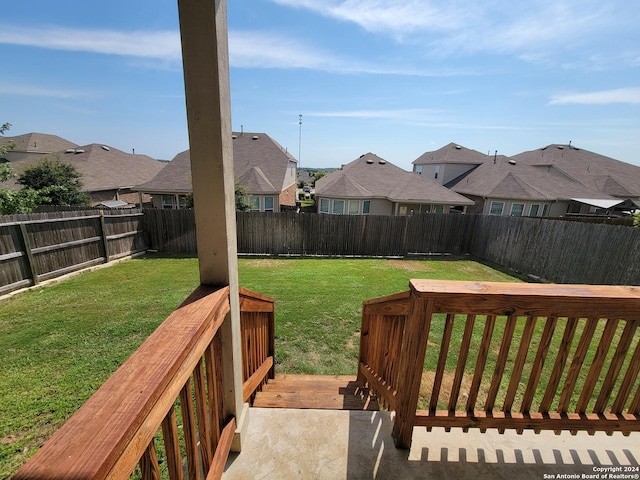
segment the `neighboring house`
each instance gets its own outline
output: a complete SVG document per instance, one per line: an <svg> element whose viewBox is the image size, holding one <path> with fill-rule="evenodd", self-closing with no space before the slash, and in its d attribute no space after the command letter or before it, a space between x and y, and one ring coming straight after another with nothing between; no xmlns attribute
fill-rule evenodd
<svg viewBox="0 0 640 480"><path fill-rule="evenodd" d="M39 160L57 152L62 152L68 149L73 149L78 147L78 145L60 137L54 135L38 133L29 133L12 137L4 136L0 136L0 145L15 144L14 148L8 151L3 155L3 159L12 162L31 160Z"/></svg>
<svg viewBox="0 0 640 480"><path fill-rule="evenodd" d="M280 211L281 206L295 206L296 178L297 160L265 133L245 133L233 133L233 148L234 170L236 180L247 188L249 202L253 211ZM157 208L185 208L187 195L192 191L190 156L188 150L179 154L152 180L147 183L139 185L137 189L141 192L152 195L153 206Z"/></svg>
<svg viewBox="0 0 640 480"><path fill-rule="evenodd" d="M562 172L566 175L593 190L618 198L624 202L616 206L615 210L634 210L640 206L640 167L569 145L552 144L542 148L521 153L512 157L517 161L529 164L540 170L552 168Z"/></svg>
<svg viewBox="0 0 640 480"><path fill-rule="evenodd" d="M448 213L452 208L462 211L467 207L473 205L472 201L428 179L402 169L371 153L367 153L354 161L328 174L317 181L315 187L316 201L319 213L332 214L344 214L407 215L413 213L436 212Z"/></svg>
<svg viewBox="0 0 640 480"><path fill-rule="evenodd" d="M28 145L26 149L20 147L4 156L10 160L14 172L18 174L28 167L35 165L45 158L73 165L80 174L83 186L82 190L88 193L93 205L117 201L135 205L141 200L137 191L131 189L135 186L150 180L163 169L166 163L144 155L126 153L115 148L99 144L80 146L51 135L29 134L16 137L4 137L17 145ZM20 189L19 185L13 181L4 183L5 188ZM57 151L51 149L61 146L66 148ZM26 143L22 140L20 144L15 139L29 139ZM42 143L47 138L51 143ZM142 200L150 202L150 197Z"/></svg>
<svg viewBox="0 0 640 480"><path fill-rule="evenodd" d="M560 216L574 214L584 215L605 214L614 214L617 209L626 208L624 200L599 189L586 177L578 179L552 163L534 166L522 160L519 156L507 157L500 155L485 154L451 143L438 150L425 153L413 162L414 171L434 180L453 190L474 200L476 205L466 211L470 213L521 216Z"/></svg>

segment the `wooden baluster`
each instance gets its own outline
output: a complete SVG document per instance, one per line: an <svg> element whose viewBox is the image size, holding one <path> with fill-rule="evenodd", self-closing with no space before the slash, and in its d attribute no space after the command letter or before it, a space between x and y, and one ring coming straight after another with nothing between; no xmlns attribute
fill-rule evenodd
<svg viewBox="0 0 640 480"><path fill-rule="evenodd" d="M598 323L598 319L594 318L589 318L586 322L577 347L572 360L558 404L558 412L562 413L566 413L569 407L572 395L575 389L576 383L580 372ZM573 431L572 434L578 433Z"/></svg>
<svg viewBox="0 0 640 480"><path fill-rule="evenodd" d="M194 371L194 382L196 402L196 410L198 421L198 425L201 455L204 472L209 470L213 453L211 448L210 425L210 419L207 404L205 382L205 375L203 361L201 360Z"/></svg>
<svg viewBox="0 0 640 480"><path fill-rule="evenodd" d="M583 389L577 403L576 412L582 414L586 413L587 407L592 395L598 380L606 358L611 343L617 329L618 323L618 319L609 319L606 323L600 342L598 346L592 363L587 376Z"/></svg>
<svg viewBox="0 0 640 480"><path fill-rule="evenodd" d="M634 336L637 325L636 322L628 321L624 328L610 365L593 410L594 413L604 413L605 409L615 385Z"/></svg>
<svg viewBox="0 0 640 480"><path fill-rule="evenodd" d="M628 400L633 386L640 372L640 339L636 344L635 350L625 375L622 382L616 398L611 409L612 413L619 415L623 413L624 407Z"/></svg>
<svg viewBox="0 0 640 480"><path fill-rule="evenodd" d="M183 472L181 462L180 446L178 439L178 431L175 410L176 409L172 406L162 423L163 438L167 460L167 466L170 480L183 480Z"/></svg>
<svg viewBox="0 0 640 480"><path fill-rule="evenodd" d="M520 411L523 413L529 413L540 378L553 337L557 323L557 317L548 317L541 337L533 364L531 368L527 386L524 394Z"/></svg>
<svg viewBox="0 0 640 480"><path fill-rule="evenodd" d="M217 372L216 364L215 351L218 335L216 335L210 345L205 352L205 357L207 384L208 401L210 422L211 429L210 434L210 443L212 451L215 451L221 434L221 424L220 411L218 407L218 403L221 395L217 378L221 371Z"/></svg>
<svg viewBox="0 0 640 480"><path fill-rule="evenodd" d="M460 348L457 365L452 387L451 395L449 399L448 410L450 415L454 413L456 410L457 405L465 369L475 323L476 315L467 315L466 319L465 328Z"/></svg>
<svg viewBox="0 0 640 480"><path fill-rule="evenodd" d="M496 320L496 315L488 315L485 320L485 325L481 342L479 348L479 352L467 402L466 407L467 416L473 416L481 383L487 360ZM463 428L463 431L467 432L469 428Z"/></svg>
<svg viewBox="0 0 640 480"><path fill-rule="evenodd" d="M506 394L503 409L504 412L511 412L520 382L528 353L531 343L532 337L535 327L536 319L532 317L527 317L517 354L509 385Z"/></svg>
<svg viewBox="0 0 640 480"><path fill-rule="evenodd" d="M445 322L445 326L441 343L438 362L432 389L432 393L429 406L429 412L431 415L435 415L438 403L439 396L443 378L446 367L446 364L453 327L455 316L454 314L447 314Z"/></svg>
<svg viewBox="0 0 640 480"><path fill-rule="evenodd" d="M514 332L517 322L517 316L512 315L507 318L498 357L496 361L495 368L490 387L488 391L484 409L488 414L494 410L495 402L504 373L510 350Z"/></svg>
<svg viewBox="0 0 640 480"><path fill-rule="evenodd" d="M187 467L189 476L189 480L200 480L200 471L198 459L197 432L195 421L195 416L192 399L191 382L189 378L180 393L180 402L182 414L184 438L187 460Z"/></svg>
<svg viewBox="0 0 640 480"><path fill-rule="evenodd" d="M139 462L139 466L141 471L142 479L145 480L160 480L160 471L159 467L157 453L153 439L145 451Z"/></svg>
<svg viewBox="0 0 640 480"><path fill-rule="evenodd" d="M548 413L559 386L569 355L570 349L575 333L578 322L577 318L573 317L567 319L563 337L560 344L558 354L555 361L554 366L548 381L547 387L539 408L540 413Z"/></svg>

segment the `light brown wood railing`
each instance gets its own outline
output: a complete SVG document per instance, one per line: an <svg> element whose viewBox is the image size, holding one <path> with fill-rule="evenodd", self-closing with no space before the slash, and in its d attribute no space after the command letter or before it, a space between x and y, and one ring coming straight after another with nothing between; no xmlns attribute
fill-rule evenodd
<svg viewBox="0 0 640 480"><path fill-rule="evenodd" d="M380 396L386 406L395 411L394 436L398 447L409 448L413 426L453 428L508 429L522 430L587 431L623 432L640 431L640 287L439 281L411 280L409 292L364 302L358 377ZM424 371L425 364L434 366L433 371Z"/></svg>
<svg viewBox="0 0 640 480"><path fill-rule="evenodd" d="M243 366L243 398L245 402L250 400L254 395L269 379L273 379L275 375L275 366L274 357L275 351L274 338L274 299L240 288L240 300Z"/></svg>
<svg viewBox="0 0 640 480"><path fill-rule="evenodd" d="M18 480L33 479L128 479L137 467L143 479L160 479L159 455L164 456L168 477L173 480L185 478L202 479L202 471L207 479L221 478L236 428L235 417L226 418L223 397L224 385L220 328L229 317L229 289L200 286L44 445L29 462L20 469L14 478ZM242 363L251 365L246 372L253 388L258 388L269 371L263 364L272 365L273 349L264 346L273 330L273 300L242 289L241 331L243 337L250 338L251 349L261 343L260 351L270 355L254 356ZM258 340L255 324L269 333ZM182 418L180 435L177 417L178 411ZM186 463L182 457L181 451L186 452ZM254 393L245 385L245 392Z"/></svg>

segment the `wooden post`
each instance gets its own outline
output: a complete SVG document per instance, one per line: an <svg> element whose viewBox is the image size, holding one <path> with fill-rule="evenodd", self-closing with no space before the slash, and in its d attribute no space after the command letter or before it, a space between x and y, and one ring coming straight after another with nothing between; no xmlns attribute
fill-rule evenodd
<svg viewBox="0 0 640 480"><path fill-rule="evenodd" d="M104 211L100 209L99 228L99 232L104 253L105 263L109 263L110 260L109 255L109 245L107 236L106 232L106 228L104 215Z"/></svg>
<svg viewBox="0 0 640 480"><path fill-rule="evenodd" d="M28 236L28 234L25 223L20 223L19 226L28 266L34 285L38 285L39 281L30 242Z"/></svg>
<svg viewBox="0 0 640 480"><path fill-rule="evenodd" d="M403 334L402 347L400 354L397 390L397 403L396 416L393 429L393 436L396 447L407 449L411 447L412 433L415 422L417 405L428 337L433 309L434 300L422 298L411 284L411 293L409 311Z"/></svg>
<svg viewBox="0 0 640 480"><path fill-rule="evenodd" d="M239 452L244 408L242 393L242 360L238 286L234 175L232 144L226 5L226 0L178 0L190 152L200 278L202 284L221 286L228 285L230 289L230 314L221 329L223 350L225 414L236 418L237 427L233 449Z"/></svg>

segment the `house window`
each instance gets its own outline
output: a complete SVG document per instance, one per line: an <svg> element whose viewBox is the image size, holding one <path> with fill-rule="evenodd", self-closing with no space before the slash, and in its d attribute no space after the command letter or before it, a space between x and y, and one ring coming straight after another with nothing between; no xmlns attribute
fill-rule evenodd
<svg viewBox="0 0 640 480"><path fill-rule="evenodd" d="M504 206L504 202L500 202L492 201L490 207L490 215L501 215L503 214Z"/></svg>
<svg viewBox="0 0 640 480"><path fill-rule="evenodd" d="M328 214L329 212L329 200L325 198L321 198L320 201L320 205L319 209L320 213L324 213Z"/></svg>
<svg viewBox="0 0 640 480"><path fill-rule="evenodd" d="M423 170L423 166L421 165L416 165L415 168L415 172L419 174L422 174Z"/></svg>
<svg viewBox="0 0 640 480"><path fill-rule="evenodd" d="M344 214L345 201L343 200L334 200L333 203L333 208L332 213L335 214Z"/></svg>
<svg viewBox="0 0 640 480"><path fill-rule="evenodd" d="M532 204L530 207L529 216L538 216L540 205L536 204Z"/></svg>
<svg viewBox="0 0 640 480"><path fill-rule="evenodd" d="M429 213L431 210L431 205L429 204L421 204L420 207L420 213Z"/></svg>
<svg viewBox="0 0 640 480"><path fill-rule="evenodd" d="M173 195L162 195L162 208L165 209L173 209L174 207L174 201L175 199Z"/></svg>
<svg viewBox="0 0 640 480"><path fill-rule="evenodd" d="M270 196L264 198L264 211L267 212L273 212L274 210L274 197Z"/></svg>
<svg viewBox="0 0 640 480"><path fill-rule="evenodd" d="M365 215L370 213L370 200L364 200L363 203L363 209L362 213L365 214Z"/></svg>
<svg viewBox="0 0 640 480"><path fill-rule="evenodd" d="M254 196L250 196L249 198L249 202L251 211L260 211L260 197Z"/></svg>
<svg viewBox="0 0 640 480"><path fill-rule="evenodd" d="M438 178L440 171L440 165L437 165L435 166L434 179L438 179Z"/></svg>
<svg viewBox="0 0 640 480"><path fill-rule="evenodd" d="M513 203L511 207L511 211L510 215L513 216L522 216L524 211L524 204L522 203Z"/></svg>
<svg viewBox="0 0 640 480"><path fill-rule="evenodd" d="M359 210L359 201L357 200L349 200L348 203L348 214L351 215L357 215L360 213Z"/></svg>
<svg viewBox="0 0 640 480"><path fill-rule="evenodd" d="M179 195L178 198L178 208L182 209L186 209L187 207L187 196L185 195Z"/></svg>
<svg viewBox="0 0 640 480"><path fill-rule="evenodd" d="M435 205L434 208L434 213L444 213L444 205Z"/></svg>

